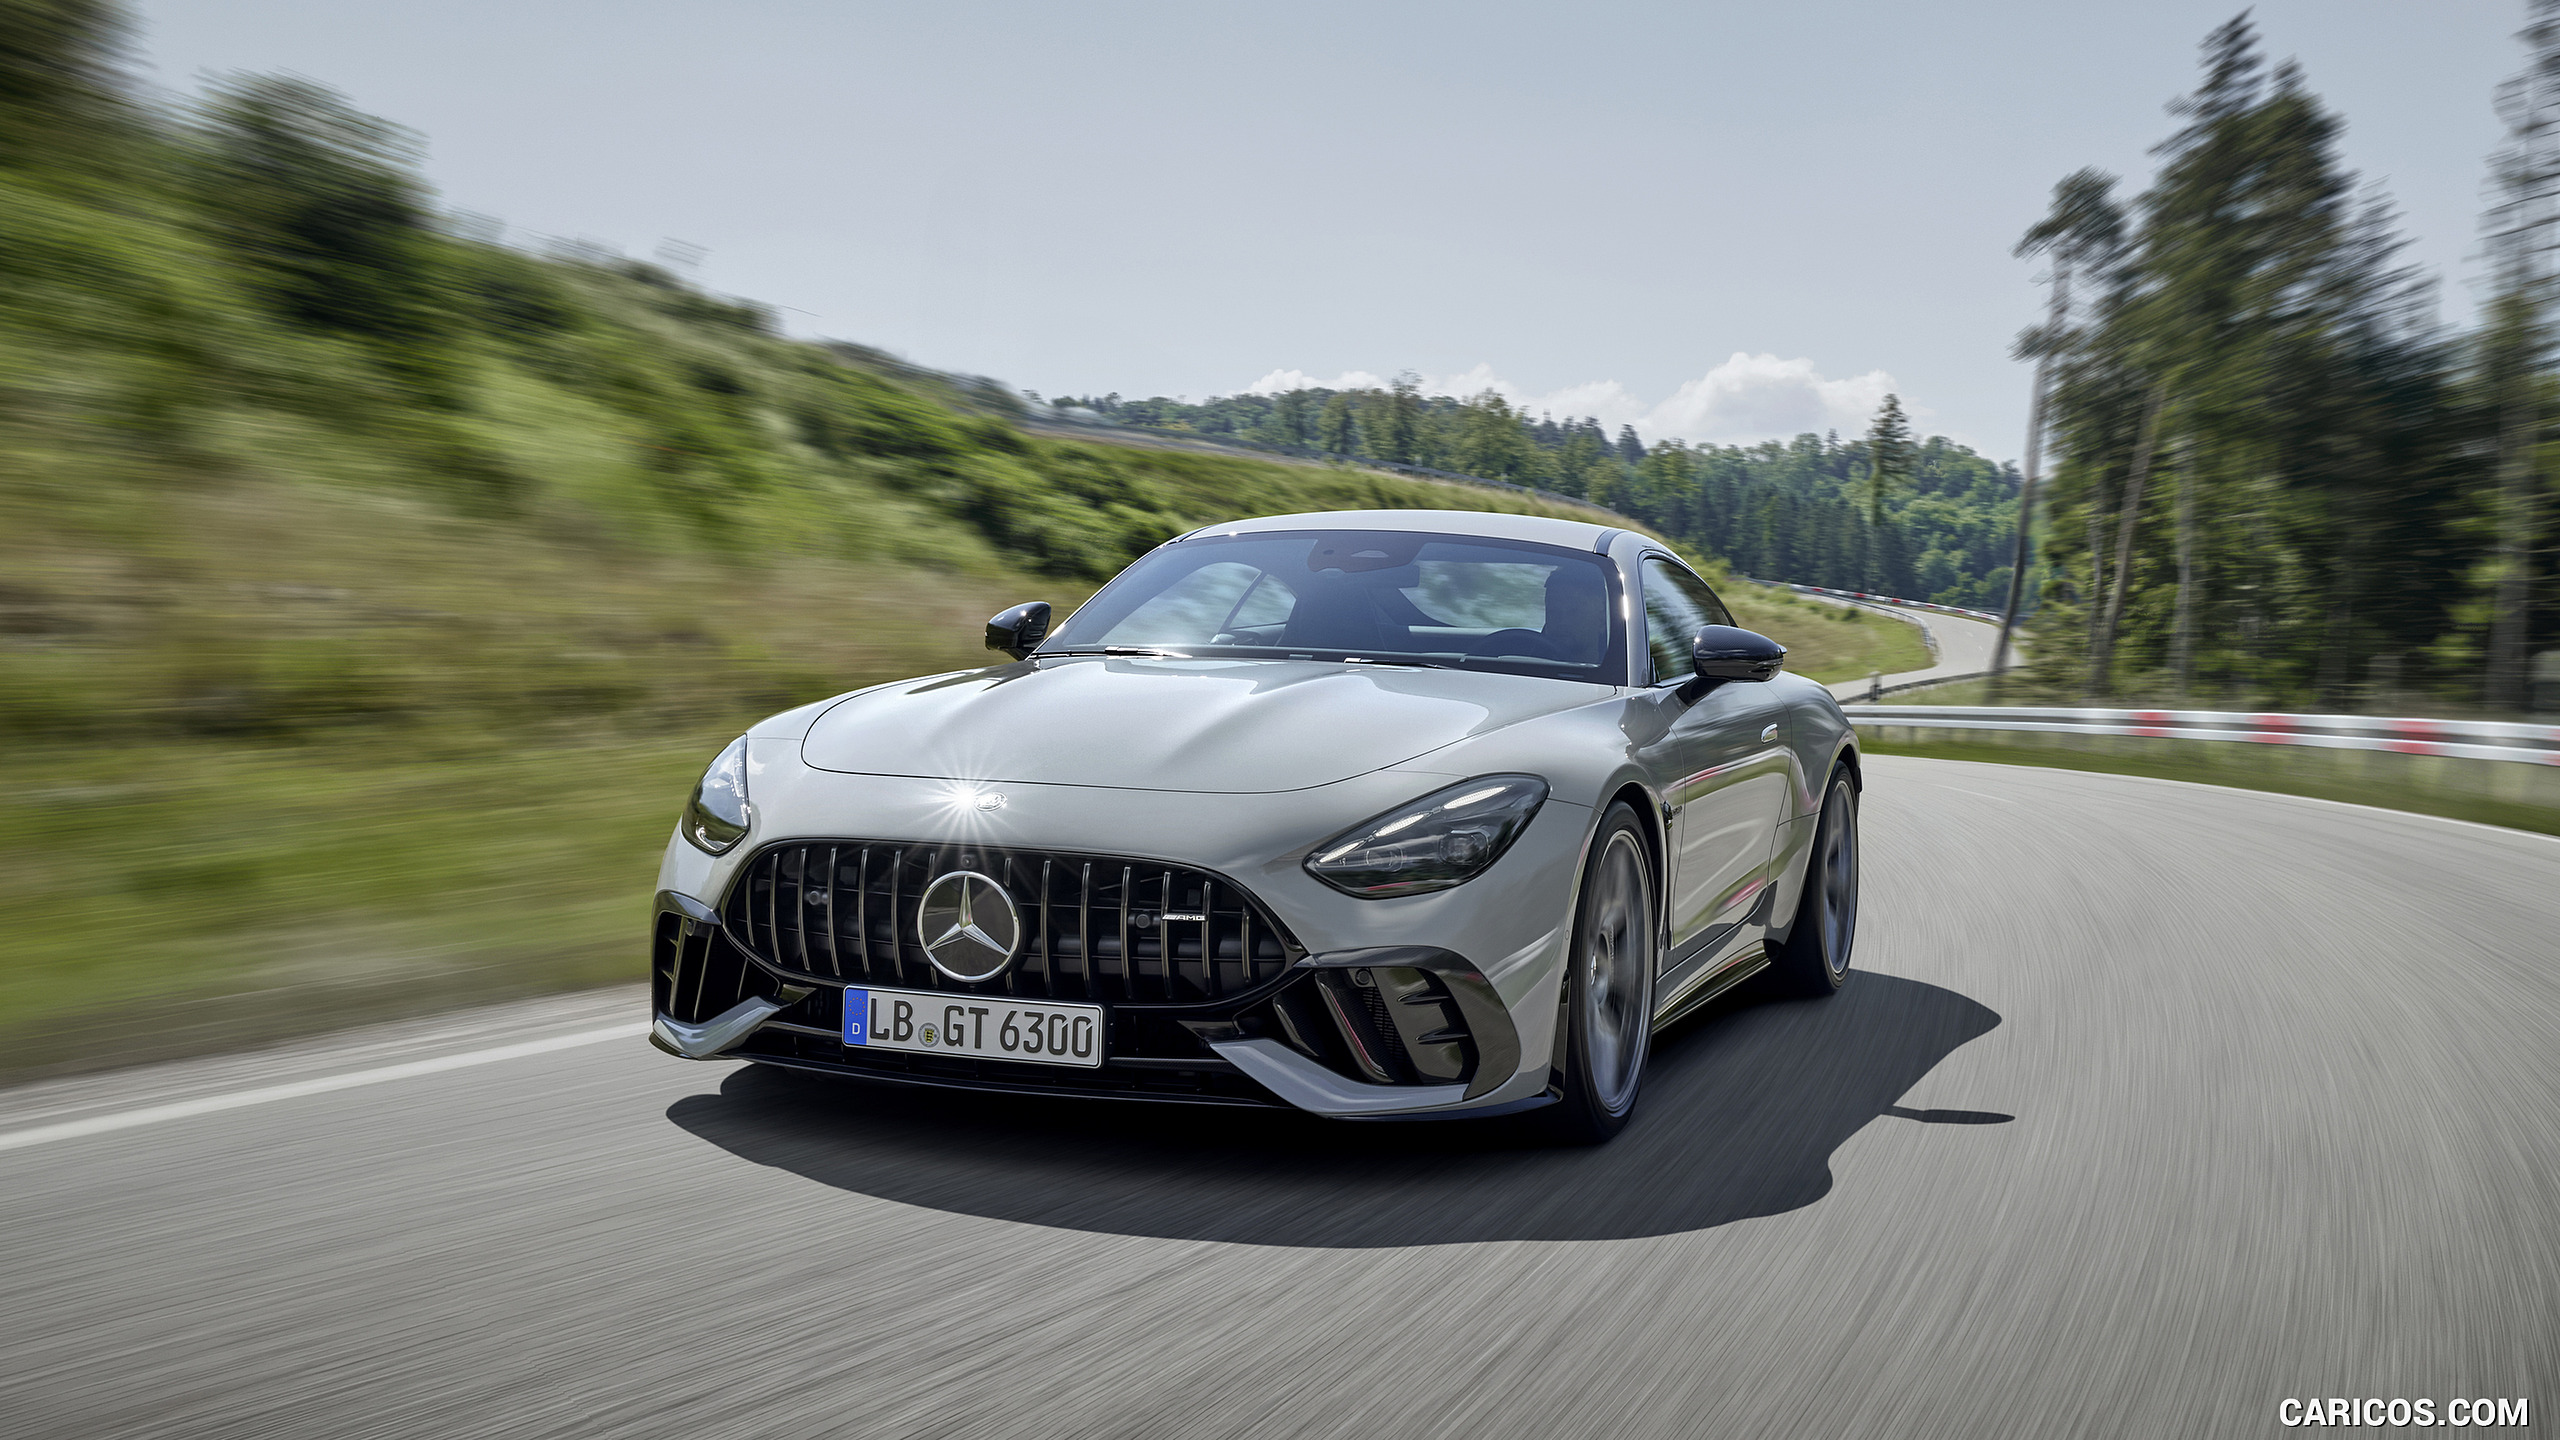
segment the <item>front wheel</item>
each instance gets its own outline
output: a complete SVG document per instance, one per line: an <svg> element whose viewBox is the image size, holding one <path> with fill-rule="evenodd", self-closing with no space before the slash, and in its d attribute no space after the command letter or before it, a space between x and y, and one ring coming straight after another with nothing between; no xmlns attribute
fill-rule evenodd
<svg viewBox="0 0 2560 1440"><path fill-rule="evenodd" d="M1771 977L1777 989L1799 995L1822 996L1836 992L1846 980L1856 931L1859 887L1857 789L1846 766L1834 769L1828 783L1798 907L1785 939L1772 945Z"/></svg>
<svg viewBox="0 0 2560 1440"><path fill-rule="evenodd" d="M1657 934L1652 872L1640 819L1624 802L1613 805L1603 819L1582 881L1565 988L1558 1103L1547 1111L1549 1126L1559 1139L1582 1145L1603 1142L1623 1130L1634 1108L1649 1047Z"/></svg>

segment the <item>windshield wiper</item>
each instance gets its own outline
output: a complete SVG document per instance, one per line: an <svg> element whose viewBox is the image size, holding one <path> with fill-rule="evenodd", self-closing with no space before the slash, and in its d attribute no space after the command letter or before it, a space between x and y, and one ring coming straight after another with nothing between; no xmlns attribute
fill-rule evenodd
<svg viewBox="0 0 2560 1440"><path fill-rule="evenodd" d="M1150 647L1122 646L1102 646L1036 650L1032 657L1091 655L1154 658L1193 658L1186 652Z"/></svg>

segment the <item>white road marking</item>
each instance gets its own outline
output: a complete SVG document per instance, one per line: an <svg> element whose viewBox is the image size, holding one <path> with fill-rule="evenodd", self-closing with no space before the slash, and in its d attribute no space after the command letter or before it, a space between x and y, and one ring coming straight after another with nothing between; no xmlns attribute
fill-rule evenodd
<svg viewBox="0 0 2560 1440"><path fill-rule="evenodd" d="M121 1111L0 1134L0 1152L333 1091L393 1081L643 1035L650 1026L638 1022L560 1034L522 1042L338 1074Z"/></svg>

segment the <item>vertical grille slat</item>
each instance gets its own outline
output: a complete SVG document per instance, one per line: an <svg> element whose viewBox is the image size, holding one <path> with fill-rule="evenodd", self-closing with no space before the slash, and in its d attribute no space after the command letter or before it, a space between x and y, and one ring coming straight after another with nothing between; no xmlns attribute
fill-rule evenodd
<svg viewBox="0 0 2560 1440"><path fill-rule="evenodd" d="M1078 904L1078 967L1086 994L1099 997L1100 992L1096 985L1091 936L1090 918L1092 882L1092 864L1086 861L1081 868L1081 882Z"/></svg>
<svg viewBox="0 0 2560 1440"><path fill-rule="evenodd" d="M877 979L873 962L867 900L869 891L870 846L860 847L857 858L856 907L856 925L863 975L867 981Z"/></svg>
<svg viewBox="0 0 2560 1440"><path fill-rule="evenodd" d="M1019 983L1023 966L1024 949L1019 929L1017 924L1016 947L1017 963L1007 966L1003 976L1003 984L1006 994L1020 994ZM1017 897L1017 914L1020 907L1019 897L1021 893L1016 876L1014 858L1008 854L1002 858L1002 884L1009 894Z"/></svg>
<svg viewBox="0 0 2560 1440"><path fill-rule="evenodd" d="M1121 870L1121 880L1118 895L1118 955L1123 996L1134 997L1138 992L1138 974L1133 947L1130 942L1130 924L1134 884L1134 868L1125 866Z"/></svg>
<svg viewBox="0 0 2560 1440"><path fill-rule="evenodd" d="M798 874L794 883L792 911L795 922L794 930L798 953L798 968L814 972L815 959L811 947L808 927L809 893L809 871L816 847L808 846L798 852Z"/></svg>
<svg viewBox="0 0 2560 1440"><path fill-rule="evenodd" d="M766 889L767 913L767 953L779 961L781 957L781 935L778 919L779 894L781 885L782 852L777 852L773 859Z"/></svg>
<svg viewBox="0 0 2560 1440"><path fill-rule="evenodd" d="M1162 918L1177 909L1173 872L1165 871L1161 878L1157 929L1159 934L1158 949L1163 972L1165 998L1170 1001L1178 998L1179 965L1178 946L1174 938L1173 922Z"/></svg>
<svg viewBox="0 0 2560 1440"><path fill-rule="evenodd" d="M890 862L889 910L888 915L889 949L893 979L902 984L906 980L900 907L901 885L906 853L903 847L893 852Z"/></svg>
<svg viewBox="0 0 2560 1440"><path fill-rule="evenodd" d="M1043 857L1040 868L1040 887L1037 918L1039 941L1039 960L1043 984L1049 993L1055 993L1055 983L1050 924L1050 903L1053 860Z"/></svg>
<svg viewBox="0 0 2560 1440"><path fill-rule="evenodd" d="M1219 972L1214 883L1203 878L1200 911L1201 952L1205 991L1212 999L1222 993Z"/></svg>
<svg viewBox="0 0 2560 1440"><path fill-rule="evenodd" d="M733 883L724 909L732 938L777 970L825 980L1114 1003L1179 1004L1216 1000L1274 978L1300 953L1286 931L1250 893L1207 872L1163 863L1043 851L822 839L778 845L751 858ZM981 988L952 981L926 963L909 963L923 942L917 903L930 880L957 868L995 876L1016 904L1023 933L1014 963ZM670 991L717 1010L731 978L678 962ZM1072 917L1059 886L1073 886ZM873 865L873 850L882 851L881 874ZM1196 955L1197 974L1184 967Z"/></svg>
<svg viewBox="0 0 2560 1440"><path fill-rule="evenodd" d="M830 970L835 977L843 978L843 970L840 949L840 927L837 906L837 880L840 867L840 847L830 846L828 852L824 908Z"/></svg>

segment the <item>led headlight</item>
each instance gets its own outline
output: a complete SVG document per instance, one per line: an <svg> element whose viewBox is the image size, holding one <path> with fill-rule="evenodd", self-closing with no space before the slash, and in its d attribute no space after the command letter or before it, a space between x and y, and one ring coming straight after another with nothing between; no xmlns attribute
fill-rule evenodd
<svg viewBox="0 0 2560 1440"><path fill-rule="evenodd" d="M1338 890L1364 898L1383 898L1444 889L1464 883L1491 866L1526 827L1549 792L1544 781L1530 775L1491 775L1462 782L1383 814L1320 845L1303 863L1309 874Z"/></svg>
<svg viewBox="0 0 2560 1440"><path fill-rule="evenodd" d="M682 834L698 848L715 855L726 852L747 834L752 814L747 791L746 737L742 736L723 749L700 779L685 809L681 825Z"/></svg>

